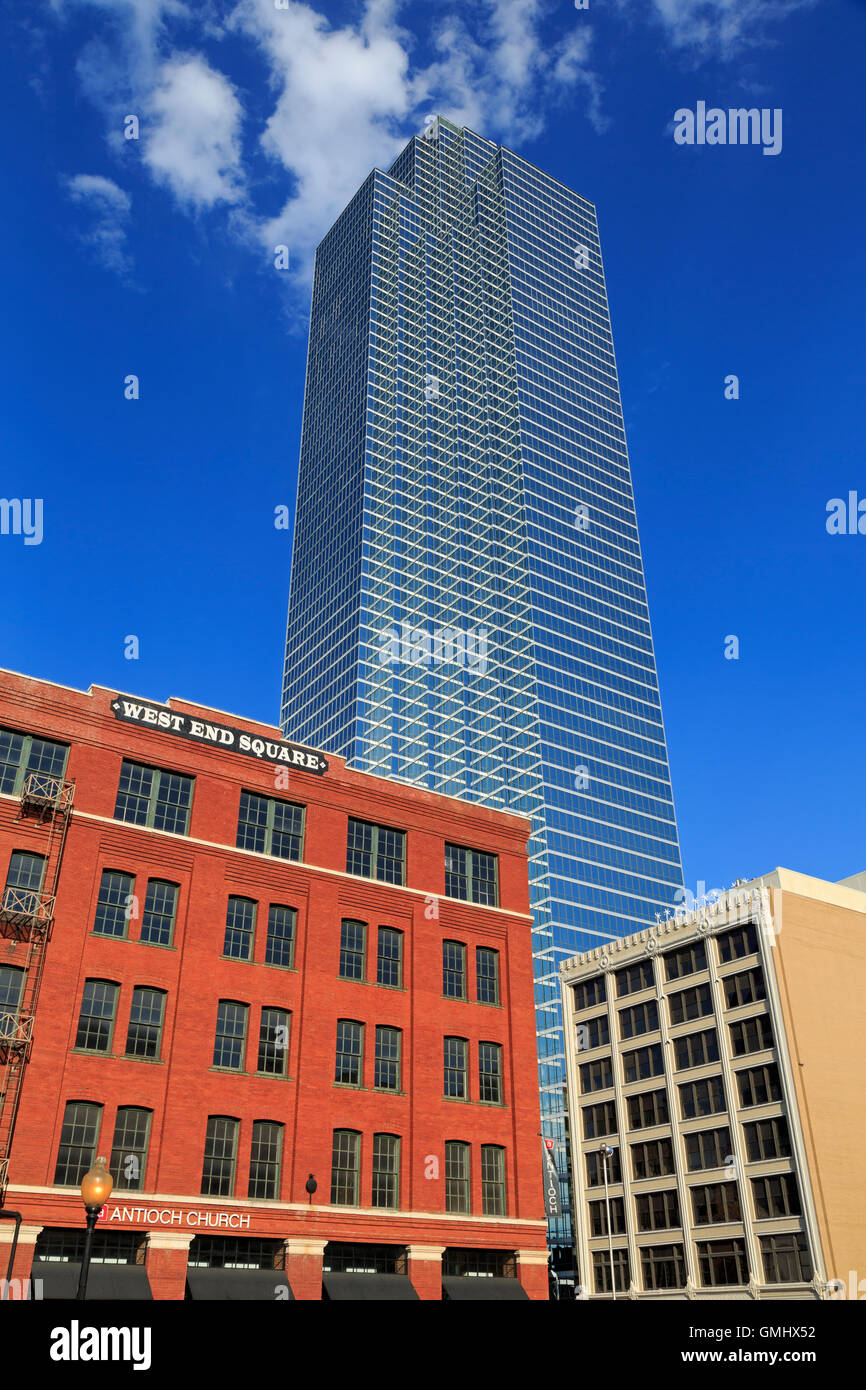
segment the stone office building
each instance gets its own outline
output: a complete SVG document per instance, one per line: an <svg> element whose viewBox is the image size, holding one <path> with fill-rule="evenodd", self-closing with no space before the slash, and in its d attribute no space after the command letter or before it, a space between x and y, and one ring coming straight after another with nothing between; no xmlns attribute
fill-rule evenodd
<svg viewBox="0 0 866 1390"><path fill-rule="evenodd" d="M581 1297L806 1299L858 1297L866 1262L866 1192L862 1156L866 1133L866 1101L857 1071L866 1035L866 874L833 885L780 868L763 878L738 885L715 902L568 961L560 969L567 1038L568 1089Z"/></svg>

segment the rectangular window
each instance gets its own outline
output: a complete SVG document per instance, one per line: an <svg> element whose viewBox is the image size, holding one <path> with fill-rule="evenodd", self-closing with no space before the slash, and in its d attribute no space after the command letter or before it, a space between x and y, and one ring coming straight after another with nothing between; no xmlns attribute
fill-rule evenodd
<svg viewBox="0 0 866 1390"><path fill-rule="evenodd" d="M660 1290L680 1288L684 1287L686 1282L686 1272L683 1247L679 1245L664 1245L655 1247L642 1247L640 1252L641 1258L643 1285L645 1290Z"/></svg>
<svg viewBox="0 0 866 1390"><path fill-rule="evenodd" d="M702 984L668 995L671 1024L674 1025L709 1015L713 1012L712 998L709 984Z"/></svg>
<svg viewBox="0 0 866 1390"><path fill-rule="evenodd" d="M36 772L62 779L65 773L68 746L37 737L19 733L3 728L0 732L0 793L15 796L20 795L27 773Z"/></svg>
<svg viewBox="0 0 866 1390"><path fill-rule="evenodd" d="M340 978L352 980L364 980L366 929L365 924L351 920L343 920L341 924L341 937L339 971Z"/></svg>
<svg viewBox="0 0 866 1390"><path fill-rule="evenodd" d="M442 945L443 969L443 994L446 998L466 999L466 946L458 942L445 940Z"/></svg>
<svg viewBox="0 0 866 1390"><path fill-rule="evenodd" d="M135 877L131 875L111 870L103 870L101 880L93 929L94 933L119 938L126 936L134 898Z"/></svg>
<svg viewBox="0 0 866 1390"><path fill-rule="evenodd" d="M598 1138L617 1133L616 1111L614 1101L610 1100L582 1108L583 1119L584 1139Z"/></svg>
<svg viewBox="0 0 866 1390"><path fill-rule="evenodd" d="M478 904L496 906L498 902L497 859L495 855L451 844L445 844L445 890L446 896Z"/></svg>
<svg viewBox="0 0 866 1390"><path fill-rule="evenodd" d="M615 1249L612 1253L605 1251L597 1251L592 1254L593 1266L594 1289L596 1293L612 1293L611 1261L613 1264L613 1275L617 1292L624 1292L629 1288L630 1278L628 1249Z"/></svg>
<svg viewBox="0 0 866 1390"><path fill-rule="evenodd" d="M223 954L234 959L249 961L253 959L256 912L257 905L254 901L238 896L229 896L227 906Z"/></svg>
<svg viewBox="0 0 866 1390"><path fill-rule="evenodd" d="M505 1151L501 1147L492 1145L481 1145L481 1156L482 1215L490 1216L506 1216L505 1170Z"/></svg>
<svg viewBox="0 0 866 1390"><path fill-rule="evenodd" d="M724 963L757 953L758 949L757 929L754 924L736 928L717 937L720 962Z"/></svg>
<svg viewBox="0 0 866 1390"><path fill-rule="evenodd" d="M358 1087L362 1086L363 1054L363 1024L352 1020L338 1020L337 1031L335 1082L344 1085Z"/></svg>
<svg viewBox="0 0 866 1390"><path fill-rule="evenodd" d="M502 1046L489 1042L479 1042L479 1101L501 1105L503 1098L502 1075Z"/></svg>
<svg viewBox="0 0 866 1390"><path fill-rule="evenodd" d="M681 1224L680 1220L678 1194L675 1188L663 1191L641 1194L636 1197L637 1229L641 1232L663 1229L678 1228Z"/></svg>
<svg viewBox="0 0 866 1390"><path fill-rule="evenodd" d="M233 1196L239 1125L238 1119L220 1116L209 1116L207 1122L201 1189L202 1195L219 1196Z"/></svg>
<svg viewBox="0 0 866 1390"><path fill-rule="evenodd" d="M591 1237L608 1236L607 1209L609 1203L612 1233L616 1235L624 1234L626 1230L625 1219L624 1200L620 1197L613 1197L608 1200L590 1201L588 1205Z"/></svg>
<svg viewBox="0 0 866 1390"><path fill-rule="evenodd" d="M617 971L615 975L617 996L621 997L641 990L650 987L654 984L654 973L652 960L647 957Z"/></svg>
<svg viewBox="0 0 866 1390"><path fill-rule="evenodd" d="M674 1044L677 1070L682 1070L717 1062L719 1058L718 1037L715 1029L711 1028L675 1039Z"/></svg>
<svg viewBox="0 0 866 1390"><path fill-rule="evenodd" d="M716 1287L748 1284L749 1273L744 1241L739 1239L725 1241L707 1242L697 1242L700 1284L704 1287Z"/></svg>
<svg viewBox="0 0 866 1390"><path fill-rule="evenodd" d="M746 1055L773 1047L773 1036L769 1017L763 1013L751 1018L729 1024L732 1050L735 1056Z"/></svg>
<svg viewBox="0 0 866 1390"><path fill-rule="evenodd" d="M585 1094L601 1089L605 1089L613 1086L613 1077L612 1060L609 1056L601 1059L583 1064L579 1067L581 1092Z"/></svg>
<svg viewBox="0 0 866 1390"><path fill-rule="evenodd" d="M404 885L405 845L405 832L349 818L348 824L346 872L392 884Z"/></svg>
<svg viewBox="0 0 866 1390"><path fill-rule="evenodd" d="M277 1200L279 1196L281 1163L283 1140L283 1124L260 1120L253 1123L252 1132L248 1197L252 1199Z"/></svg>
<svg viewBox="0 0 866 1390"><path fill-rule="evenodd" d="M109 1054L119 991L118 984L100 980L87 980L84 987L75 1043L75 1047Z"/></svg>
<svg viewBox="0 0 866 1390"><path fill-rule="evenodd" d="M631 1146L633 1176L635 1180L672 1175L675 1169L671 1139L666 1138L656 1140L646 1141Z"/></svg>
<svg viewBox="0 0 866 1390"><path fill-rule="evenodd" d="M730 1130L726 1127L690 1133L684 1136L688 1171L695 1171L715 1168L724 1166L732 1152Z"/></svg>
<svg viewBox="0 0 866 1390"><path fill-rule="evenodd" d="M775 1118L748 1123L743 1126L747 1149L747 1161L752 1162L786 1157L790 1157L790 1141L787 1123L783 1117Z"/></svg>
<svg viewBox="0 0 866 1390"><path fill-rule="evenodd" d="M664 959L667 980L682 978L708 968L705 945L703 941L697 941L678 950L665 954Z"/></svg>
<svg viewBox="0 0 866 1390"><path fill-rule="evenodd" d="M213 1066L240 1071L243 1067L245 1048L248 1009L247 1005L227 1000L219 1000L213 1062Z"/></svg>
<svg viewBox="0 0 866 1390"><path fill-rule="evenodd" d="M149 1110L136 1107L120 1107L117 1111L109 1169L114 1181L114 1190L142 1190L145 1186L145 1174L151 1115Z"/></svg>
<svg viewBox="0 0 866 1390"><path fill-rule="evenodd" d="M470 1213L470 1144L460 1141L448 1141L445 1145L445 1183L446 1213Z"/></svg>
<svg viewBox="0 0 866 1390"><path fill-rule="evenodd" d="M381 925L378 929L377 944L377 984L397 988L402 988L402 956L403 932Z"/></svg>
<svg viewBox="0 0 866 1390"><path fill-rule="evenodd" d="M17 1035L20 1006L26 972L23 967L1 965L0 970L0 1039L11 1039Z"/></svg>
<svg viewBox="0 0 866 1390"><path fill-rule="evenodd" d="M801 1208L796 1179L793 1174L780 1174L751 1179L756 1220L801 1215Z"/></svg>
<svg viewBox="0 0 866 1390"><path fill-rule="evenodd" d="M761 1236L760 1241L766 1281L773 1284L786 1283L807 1283L813 1278L813 1268L808 1249L808 1244L805 1236L800 1232L781 1235Z"/></svg>
<svg viewBox="0 0 866 1390"><path fill-rule="evenodd" d="M576 1048L578 1052L592 1049L596 1047L608 1044L610 1040L608 1019L606 1015L600 1015L575 1025L576 1037Z"/></svg>
<svg viewBox="0 0 866 1390"><path fill-rule="evenodd" d="M662 1075L664 1071L664 1067L661 1044L652 1044L623 1054L623 1063L625 1082L630 1083Z"/></svg>
<svg viewBox="0 0 866 1390"><path fill-rule="evenodd" d="M682 1119L692 1119L722 1112L726 1107L723 1081L720 1075L679 1085L681 1115Z"/></svg>
<svg viewBox="0 0 866 1390"><path fill-rule="evenodd" d="M756 966L743 972L725 977L722 981L727 1008L733 1008L758 1001L763 1000L766 996L763 974L762 970Z"/></svg>
<svg viewBox="0 0 866 1390"><path fill-rule="evenodd" d="M159 1060L160 1046L166 996L164 992L148 987L138 986L134 988L125 1051L125 1056Z"/></svg>
<svg viewBox="0 0 866 1390"><path fill-rule="evenodd" d="M260 1032L257 1063L257 1073L285 1078L288 1074L290 1014L286 1011L278 1008L263 1006L261 1012Z"/></svg>
<svg viewBox="0 0 866 1390"><path fill-rule="evenodd" d="M123 760L114 817L119 820L163 831L182 835L187 834L194 778Z"/></svg>
<svg viewBox="0 0 866 1390"><path fill-rule="evenodd" d="M479 1003L494 1005L498 1005L500 1001L499 986L499 952L490 948L476 947L476 996Z"/></svg>
<svg viewBox="0 0 866 1390"><path fill-rule="evenodd" d="M45 867L45 857L23 851L12 851L2 903L3 908L14 921L23 917L29 919L44 919L44 906L41 892Z"/></svg>
<svg viewBox="0 0 866 1390"><path fill-rule="evenodd" d="M169 882L153 879L147 882L146 896L140 938L142 942L162 946L172 945L178 896L178 886Z"/></svg>
<svg viewBox="0 0 866 1390"><path fill-rule="evenodd" d="M736 1182L725 1182L691 1188L691 1196L695 1225L716 1224L741 1220L741 1206Z"/></svg>
<svg viewBox="0 0 866 1390"><path fill-rule="evenodd" d="M657 1001L652 999L619 1011L620 1029L620 1038L623 1040L657 1030L659 1025Z"/></svg>
<svg viewBox="0 0 866 1390"><path fill-rule="evenodd" d="M395 1209L399 1206L399 1151L400 1141L398 1137L390 1134L374 1134L373 1139L372 1206Z"/></svg>
<svg viewBox="0 0 866 1390"><path fill-rule="evenodd" d="M377 1026L375 1032L375 1061L374 1086L378 1089L399 1092L401 1087L401 1045L402 1035L400 1030L392 1027Z"/></svg>
<svg viewBox="0 0 866 1390"><path fill-rule="evenodd" d="M602 975L578 983L573 986L574 1007L575 1011L580 1011L604 1002L606 998L606 977Z"/></svg>
<svg viewBox="0 0 866 1390"><path fill-rule="evenodd" d="M467 1064L468 1042L464 1039L453 1037L445 1037L444 1042L444 1097L468 1100Z"/></svg>
<svg viewBox="0 0 866 1390"><path fill-rule="evenodd" d="M333 1137L331 1190L330 1200L332 1205L358 1205L359 1197L360 1135L356 1131L334 1130Z"/></svg>
<svg viewBox="0 0 866 1390"><path fill-rule="evenodd" d="M296 910L279 904L270 904L268 913L265 964L292 968L294 960L294 954L296 919Z"/></svg>
<svg viewBox="0 0 866 1390"><path fill-rule="evenodd" d="M771 1063L765 1065L736 1072L740 1104L742 1108L778 1101L783 1097L778 1069L775 1064Z"/></svg>
<svg viewBox="0 0 866 1390"><path fill-rule="evenodd" d="M629 1127L633 1129L649 1127L669 1122L667 1094L663 1088L652 1092L631 1096L627 1099Z"/></svg>
<svg viewBox="0 0 866 1390"><path fill-rule="evenodd" d="M620 1154L618 1149L613 1149L612 1155L604 1157L597 1152L593 1151L586 1154L587 1186L591 1188L605 1185L605 1165L607 1169L607 1180L609 1185L621 1182Z"/></svg>
<svg viewBox="0 0 866 1390"><path fill-rule="evenodd" d="M304 828L304 807L242 790L240 799L236 846L240 848L297 862L301 860Z"/></svg>
<svg viewBox="0 0 866 1390"><path fill-rule="evenodd" d="M78 1186L92 1165L96 1156L96 1146L102 1110L102 1105L88 1102L72 1101L66 1103L54 1179L55 1185Z"/></svg>

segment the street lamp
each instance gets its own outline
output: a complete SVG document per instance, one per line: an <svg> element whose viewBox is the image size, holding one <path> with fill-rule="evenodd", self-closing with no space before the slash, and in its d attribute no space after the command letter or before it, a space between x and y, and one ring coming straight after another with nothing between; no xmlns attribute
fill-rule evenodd
<svg viewBox="0 0 866 1390"><path fill-rule="evenodd" d="M77 1300L85 1300L92 1246L93 1232L100 1211L110 1195L113 1188L113 1180L106 1167L106 1160L104 1156L98 1156L93 1166L85 1175L81 1184L81 1193L86 1212L86 1231L83 1256L77 1293Z"/></svg>
<svg viewBox="0 0 866 1390"><path fill-rule="evenodd" d="M612 1293L613 1299L616 1300L616 1284L612 1236L612 1230L608 1181L608 1160L613 1157L614 1151L611 1146L604 1144L599 1147L599 1153L602 1159L604 1178L606 1218L608 1232L609 1252Z"/></svg>

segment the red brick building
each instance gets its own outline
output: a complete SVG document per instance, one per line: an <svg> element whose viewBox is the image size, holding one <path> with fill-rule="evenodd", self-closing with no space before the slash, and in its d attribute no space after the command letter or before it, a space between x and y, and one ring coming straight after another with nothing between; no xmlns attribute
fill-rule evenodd
<svg viewBox="0 0 866 1390"><path fill-rule="evenodd" d="M78 1184L98 1153L106 1156L116 1187L96 1227L90 1289L93 1297L336 1298L547 1297L525 819L349 770L341 759L285 743L277 729L174 699L164 706L94 687L86 693L2 671L0 693L0 1181L4 1205L23 1217L13 1273L42 1280L42 1297L70 1296L81 1254L84 1213ZM5 1274L13 1227L1 1221L0 1274Z"/></svg>

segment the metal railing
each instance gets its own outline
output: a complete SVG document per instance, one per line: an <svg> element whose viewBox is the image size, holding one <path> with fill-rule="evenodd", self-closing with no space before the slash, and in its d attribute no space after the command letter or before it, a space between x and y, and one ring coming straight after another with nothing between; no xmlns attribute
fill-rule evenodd
<svg viewBox="0 0 866 1390"><path fill-rule="evenodd" d="M48 928L53 917L55 900L53 895L44 893L40 890L7 886L0 900L0 920L15 925L24 925L34 928Z"/></svg>
<svg viewBox="0 0 866 1390"><path fill-rule="evenodd" d="M57 776L32 770L25 776L21 793L21 801L23 805L28 805L44 809L52 809L65 812L71 802L72 797L73 783Z"/></svg>

